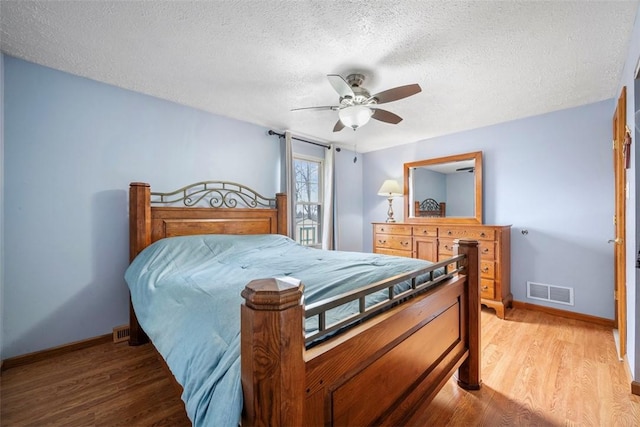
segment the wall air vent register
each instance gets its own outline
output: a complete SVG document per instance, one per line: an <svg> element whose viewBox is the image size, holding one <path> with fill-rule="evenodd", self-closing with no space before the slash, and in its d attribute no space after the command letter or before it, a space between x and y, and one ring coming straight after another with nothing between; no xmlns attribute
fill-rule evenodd
<svg viewBox="0 0 640 427"><path fill-rule="evenodd" d="M541 300L563 304L574 306L574 289L569 287L563 287L527 281L527 298Z"/></svg>

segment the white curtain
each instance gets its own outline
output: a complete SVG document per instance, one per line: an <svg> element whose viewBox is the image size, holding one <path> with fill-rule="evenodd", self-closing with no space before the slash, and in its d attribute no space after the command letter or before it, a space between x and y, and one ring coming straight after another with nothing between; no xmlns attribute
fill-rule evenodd
<svg viewBox="0 0 640 427"><path fill-rule="evenodd" d="M322 227L322 249L332 250L336 248L335 217L335 146L332 144L329 149L325 150L324 169L324 181Z"/></svg>
<svg viewBox="0 0 640 427"><path fill-rule="evenodd" d="M295 239L295 233L294 235L295 225L295 176L293 152L291 133L285 130L285 191L287 195L287 234L290 238Z"/></svg>

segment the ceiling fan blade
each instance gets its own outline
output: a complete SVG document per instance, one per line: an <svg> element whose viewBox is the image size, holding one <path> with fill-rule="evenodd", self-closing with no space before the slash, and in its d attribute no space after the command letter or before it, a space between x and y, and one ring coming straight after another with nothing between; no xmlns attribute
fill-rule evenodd
<svg viewBox="0 0 640 427"><path fill-rule="evenodd" d="M327 77L334 89L340 96L342 98L348 97L352 98L356 97L352 89L345 79L339 75L331 74L327 75Z"/></svg>
<svg viewBox="0 0 640 427"><path fill-rule="evenodd" d="M421 87L417 84L411 84L394 88L372 95L369 99L375 98L379 104L390 102L405 98L416 94L421 92Z"/></svg>
<svg viewBox="0 0 640 427"><path fill-rule="evenodd" d="M339 106L317 106L315 107L308 107L296 108L289 110L291 111L310 110L338 110L339 108Z"/></svg>
<svg viewBox="0 0 640 427"><path fill-rule="evenodd" d="M397 115L386 110L376 108L373 113L372 118L380 121L389 123L393 124L397 124L403 120L400 116Z"/></svg>
<svg viewBox="0 0 640 427"><path fill-rule="evenodd" d="M333 129L333 132L336 132L340 131L345 127L343 123L339 120L338 120L335 125Z"/></svg>

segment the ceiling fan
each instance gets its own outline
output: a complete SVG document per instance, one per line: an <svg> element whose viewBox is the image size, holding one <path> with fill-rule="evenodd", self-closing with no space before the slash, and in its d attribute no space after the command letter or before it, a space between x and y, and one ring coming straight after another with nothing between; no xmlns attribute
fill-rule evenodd
<svg viewBox="0 0 640 427"><path fill-rule="evenodd" d="M331 110L338 111L339 120L335 124L332 132L337 132L346 127L351 127L354 131L365 124L372 118L386 123L397 124L403 119L397 115L378 107L378 105L402 99L421 92L421 87L417 84L413 84L397 87L371 95L368 90L361 86L365 78L363 74L351 74L345 79L339 75L329 74L327 78L332 86L340 96L339 105L297 108L290 111L311 110Z"/></svg>

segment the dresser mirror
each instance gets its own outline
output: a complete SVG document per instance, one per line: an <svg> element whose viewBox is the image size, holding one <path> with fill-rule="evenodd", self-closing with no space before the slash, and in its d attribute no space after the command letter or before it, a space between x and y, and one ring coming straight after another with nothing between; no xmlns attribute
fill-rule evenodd
<svg viewBox="0 0 640 427"><path fill-rule="evenodd" d="M482 224L482 152L473 152L457 155L423 160L404 164L404 185L405 221L410 222L449 223L471 223Z"/></svg>

